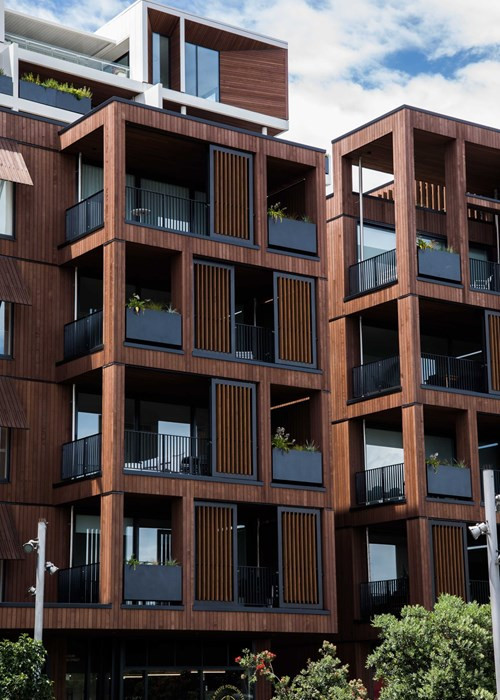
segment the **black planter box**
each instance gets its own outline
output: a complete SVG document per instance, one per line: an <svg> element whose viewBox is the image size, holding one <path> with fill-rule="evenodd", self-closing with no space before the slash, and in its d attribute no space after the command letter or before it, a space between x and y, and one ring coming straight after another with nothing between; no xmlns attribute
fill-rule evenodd
<svg viewBox="0 0 500 700"><path fill-rule="evenodd" d="M292 450L286 452L273 447L272 456L273 480L278 481L293 482L318 485L322 485L322 456L321 452L312 452L300 450Z"/></svg>
<svg viewBox="0 0 500 700"><path fill-rule="evenodd" d="M284 218L280 221L276 220L272 217L268 217L268 242L269 246L282 248L309 254L316 254L317 250L316 229L316 224L302 221Z"/></svg>
<svg viewBox="0 0 500 700"><path fill-rule="evenodd" d="M418 249L418 275L458 283L461 283L460 254L442 250L424 249Z"/></svg>
<svg viewBox="0 0 500 700"><path fill-rule="evenodd" d="M128 341L159 345L182 346L182 316L178 313L172 313L148 309L137 312L133 309L126 308L126 337Z"/></svg>
<svg viewBox="0 0 500 700"><path fill-rule="evenodd" d="M126 564L124 568L124 600L141 601L157 601L182 602L182 566L175 566L144 564L139 564L135 566Z"/></svg>
<svg viewBox="0 0 500 700"><path fill-rule="evenodd" d="M75 95L51 88L44 87L31 82L19 80L19 95L21 98L44 104L66 110L83 114L87 113L91 108L91 102L90 98L85 98L78 99Z"/></svg>
<svg viewBox="0 0 500 700"><path fill-rule="evenodd" d="M13 81L11 77L6 75L0 75L0 93L9 95L13 95Z"/></svg>
<svg viewBox="0 0 500 700"><path fill-rule="evenodd" d="M436 470L431 466L427 465L427 491L429 496L438 496L442 497L470 499L472 497L470 469L446 465L439 465Z"/></svg>

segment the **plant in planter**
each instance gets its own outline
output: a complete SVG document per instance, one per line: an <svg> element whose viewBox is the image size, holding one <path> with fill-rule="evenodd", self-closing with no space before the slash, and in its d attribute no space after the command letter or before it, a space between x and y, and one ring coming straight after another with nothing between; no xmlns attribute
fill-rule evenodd
<svg viewBox="0 0 500 700"><path fill-rule="evenodd" d="M75 111L83 114L87 112L91 109L91 101L92 93L88 87L77 88L73 84L65 83L61 83L53 78L49 78L42 80L39 75L35 75L32 73L26 73L21 76L19 89L21 98L27 99L70 111Z"/></svg>
<svg viewBox="0 0 500 700"><path fill-rule="evenodd" d="M460 283L461 279L460 259L460 255L454 251L452 246L442 247L438 241L431 241L418 237L416 242L418 258L418 274L426 277L445 280L451 282Z"/></svg>
<svg viewBox="0 0 500 700"><path fill-rule="evenodd" d="M133 568L133 570L136 570L137 566L141 564L141 562L136 558L134 554L132 554L127 561L127 565Z"/></svg>
<svg viewBox="0 0 500 700"><path fill-rule="evenodd" d="M126 338L131 341L150 344L180 346L182 345L182 318L180 312L171 304L141 298L139 294L133 293L126 303Z"/></svg>
<svg viewBox="0 0 500 700"><path fill-rule="evenodd" d="M282 207L280 203L278 202L268 207L268 241L270 246L292 250L308 254L315 254L317 250L316 230L316 226L307 215L299 215L286 212L286 207Z"/></svg>
<svg viewBox="0 0 500 700"><path fill-rule="evenodd" d="M322 455L314 441L307 441L303 444L297 444L286 431L284 427L278 427L271 440L273 469L273 480L318 484L322 484Z"/></svg>
<svg viewBox="0 0 500 700"><path fill-rule="evenodd" d="M273 448L278 449L284 452L289 452L294 445L296 440L290 440L290 435L286 432L284 427L278 427L275 433L272 438L271 443Z"/></svg>
<svg viewBox="0 0 500 700"><path fill-rule="evenodd" d="M471 498L471 484L470 467L462 460L452 459L454 460L440 459L438 453L435 453L426 458L427 480L427 487L428 495L433 496L442 497Z"/></svg>
<svg viewBox="0 0 500 700"><path fill-rule="evenodd" d="M281 223L286 216L285 212L287 207L281 207L280 202L276 202L276 203L269 206L268 211L268 216L275 222L279 222Z"/></svg>
<svg viewBox="0 0 500 700"><path fill-rule="evenodd" d="M433 242L422 238L417 237L417 247L420 251L421 250L435 249L435 246Z"/></svg>

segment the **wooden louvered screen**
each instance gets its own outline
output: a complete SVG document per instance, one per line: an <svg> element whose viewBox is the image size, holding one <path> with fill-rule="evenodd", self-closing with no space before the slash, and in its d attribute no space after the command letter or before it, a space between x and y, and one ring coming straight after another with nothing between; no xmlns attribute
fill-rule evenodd
<svg viewBox="0 0 500 700"><path fill-rule="evenodd" d="M234 538L235 510L233 506L211 505L196 505L196 578L197 600L203 601L232 602L234 598L234 552L233 548Z"/></svg>
<svg viewBox="0 0 500 700"><path fill-rule="evenodd" d="M432 524L432 536L434 563L434 578L436 599L442 593L447 593L461 597L467 601L465 570L464 551L463 530L462 526L452 525L442 525Z"/></svg>
<svg viewBox="0 0 500 700"><path fill-rule="evenodd" d="M213 264L196 262L195 267L195 348L203 350L226 353L230 353L232 349L232 268Z"/></svg>
<svg viewBox="0 0 500 700"><path fill-rule="evenodd" d="M212 181L211 185L212 199L211 205L212 227L212 233L248 241L252 241L252 208L251 197L252 193L251 180L252 175L251 156L240 152L212 147L211 152Z"/></svg>
<svg viewBox="0 0 500 700"><path fill-rule="evenodd" d="M214 381L215 399L214 413L215 417L215 469L217 473L247 477L253 476L254 424L254 392L256 388L252 385Z"/></svg>
<svg viewBox="0 0 500 700"><path fill-rule="evenodd" d="M491 312L487 312L487 333L489 342L488 353L489 373L489 390L492 392L500 392L500 314Z"/></svg>
<svg viewBox="0 0 500 700"><path fill-rule="evenodd" d="M315 364L314 350L313 311L312 305L313 297L312 291L313 285L312 280L284 275L276 275L276 295L278 330L278 361L308 364Z"/></svg>
<svg viewBox="0 0 500 700"><path fill-rule="evenodd" d="M282 593L284 604L296 606L313 605L318 606L320 602L319 578L320 560L317 537L318 527L318 512L287 509L280 509Z"/></svg>

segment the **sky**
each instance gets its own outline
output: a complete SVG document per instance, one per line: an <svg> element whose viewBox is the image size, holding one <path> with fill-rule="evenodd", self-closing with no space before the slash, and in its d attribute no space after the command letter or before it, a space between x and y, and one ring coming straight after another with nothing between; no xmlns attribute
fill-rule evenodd
<svg viewBox="0 0 500 700"><path fill-rule="evenodd" d="M407 104L455 117L500 128L500 2L495 0L387 0L171 0L164 4L287 41L289 49L290 94L290 129L285 138L329 149L331 140L403 104ZM132 0L6 0L7 7L83 29L94 30L130 4Z"/></svg>

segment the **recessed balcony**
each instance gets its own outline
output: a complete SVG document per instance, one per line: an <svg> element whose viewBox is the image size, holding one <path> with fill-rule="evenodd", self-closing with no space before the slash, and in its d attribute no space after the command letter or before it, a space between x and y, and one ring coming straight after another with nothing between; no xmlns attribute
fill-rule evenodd
<svg viewBox="0 0 500 700"><path fill-rule="evenodd" d="M460 255L454 252L442 249L426 248L428 249L418 249L418 276L425 277L431 279L459 284L461 281L461 268Z"/></svg>
<svg viewBox="0 0 500 700"><path fill-rule="evenodd" d="M104 225L104 191L101 190L79 202L66 210L66 241L71 242L100 228Z"/></svg>
<svg viewBox="0 0 500 700"><path fill-rule="evenodd" d="M103 311L99 310L64 325L64 359L67 360L86 355L102 348L103 346Z"/></svg>
<svg viewBox="0 0 500 700"><path fill-rule="evenodd" d="M360 588L361 618L364 620L370 620L374 615L389 613L389 614L398 615L403 607L409 603L409 584L408 577L404 577L396 579L375 581L367 583L361 583Z"/></svg>
<svg viewBox="0 0 500 700"><path fill-rule="evenodd" d="M376 396L387 392L396 390L400 388L400 358L398 356L381 359L352 368L353 398L364 398Z"/></svg>
<svg viewBox="0 0 500 700"><path fill-rule="evenodd" d="M162 229L178 233L188 233L203 236L208 236L208 206L206 202L153 191L142 188L126 186L126 205L125 220L130 223L137 223L155 228Z"/></svg>
<svg viewBox="0 0 500 700"><path fill-rule="evenodd" d="M470 266L470 284L472 290L500 293L500 264L493 262L471 258L469 262Z"/></svg>
<svg viewBox="0 0 500 700"><path fill-rule="evenodd" d="M482 353L476 356L477 359L458 358L426 353L421 354L422 382L425 386L483 393L487 391L487 378L484 365L481 360Z"/></svg>
<svg viewBox="0 0 500 700"><path fill-rule="evenodd" d="M349 294L352 296L369 292L397 282L396 250L390 250L357 263L349 267Z"/></svg>
<svg viewBox="0 0 500 700"><path fill-rule="evenodd" d="M101 432L63 444L62 449L61 481L74 480L86 477L93 477L100 476L101 472Z"/></svg>
<svg viewBox="0 0 500 700"><path fill-rule="evenodd" d="M472 499L471 472L470 467L454 464L440 464L434 465L426 464L427 476L427 492L429 497L460 499Z"/></svg>
<svg viewBox="0 0 500 700"><path fill-rule="evenodd" d="M94 563L65 569L61 569L57 572L58 594L58 602L62 603L79 604L95 604L99 602L99 581L100 567L99 563Z"/></svg>
<svg viewBox="0 0 500 700"><path fill-rule="evenodd" d="M210 455L211 443L209 439L140 431L125 430L125 461L124 470L133 473L144 473L170 475L199 476L212 476Z"/></svg>
<svg viewBox="0 0 500 700"><path fill-rule="evenodd" d="M163 604L182 603L182 567L176 562L167 562L163 564L148 562L134 562L124 564L124 589L123 596L125 601L130 604L142 604L153 601L157 604Z"/></svg>

